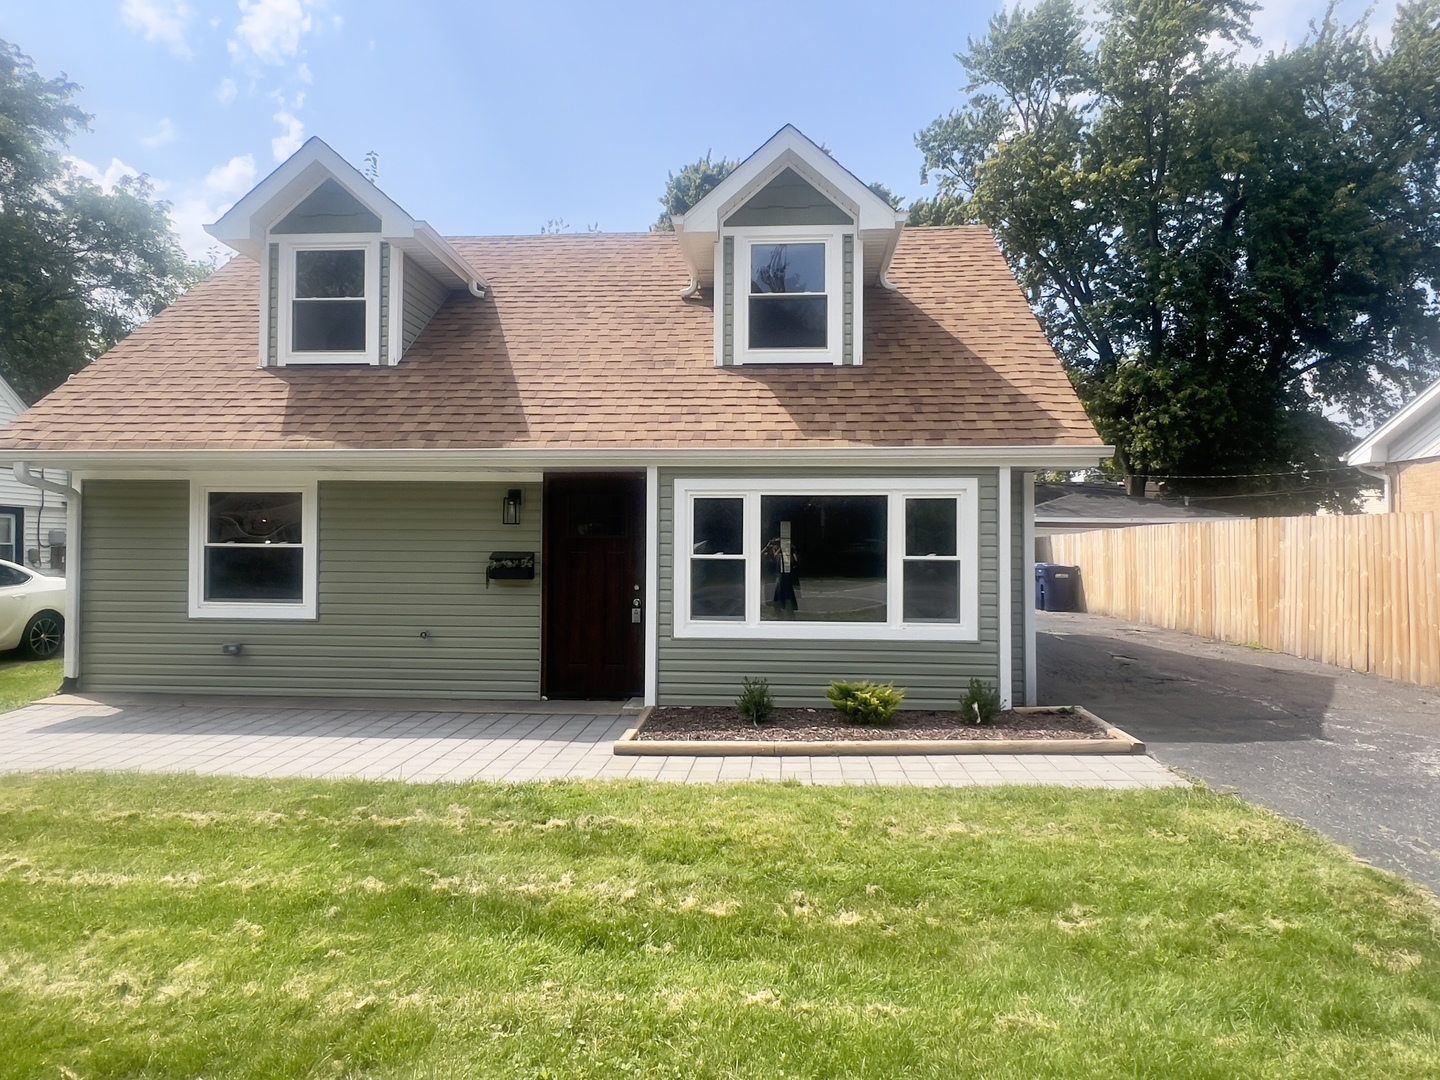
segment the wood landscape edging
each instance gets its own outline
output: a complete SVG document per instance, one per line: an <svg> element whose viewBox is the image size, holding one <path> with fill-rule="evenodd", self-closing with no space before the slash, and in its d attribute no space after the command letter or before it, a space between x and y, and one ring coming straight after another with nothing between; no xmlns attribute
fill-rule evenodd
<svg viewBox="0 0 1440 1080"><path fill-rule="evenodd" d="M848 740L800 741L757 740L640 740L640 733L655 710L651 705L643 710L634 727L627 729L613 745L614 755L655 756L675 755L705 757L728 756L802 757L813 756L1031 754L1145 754L1145 744L1080 706L1071 707L1079 715L1099 725L1107 733L1105 738L1080 739ZM1015 713L1053 712L1058 706L1016 708Z"/></svg>

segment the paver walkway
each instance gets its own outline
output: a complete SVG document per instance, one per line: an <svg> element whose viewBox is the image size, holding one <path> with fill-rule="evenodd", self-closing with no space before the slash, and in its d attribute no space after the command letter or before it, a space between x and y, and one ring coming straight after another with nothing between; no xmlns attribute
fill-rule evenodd
<svg viewBox="0 0 1440 1080"><path fill-rule="evenodd" d="M1080 702L1145 742L1150 753L1163 762L1317 829L1375 863L1440 890L1440 688L1409 685L1289 656L1090 615L1041 614L1038 648L1041 702Z"/></svg>
<svg viewBox="0 0 1440 1080"><path fill-rule="evenodd" d="M822 756L709 758L689 756L616 757L611 745L635 719L637 711L608 705L555 708L529 703L480 711L431 703L181 700L114 696L102 700L63 696L0 716L0 772L64 769L168 771L247 776L349 777L435 781L636 778L696 782L766 779L822 784L883 784L933 786L1016 783L1115 788L1166 786L1181 782L1171 772L1144 755Z"/></svg>

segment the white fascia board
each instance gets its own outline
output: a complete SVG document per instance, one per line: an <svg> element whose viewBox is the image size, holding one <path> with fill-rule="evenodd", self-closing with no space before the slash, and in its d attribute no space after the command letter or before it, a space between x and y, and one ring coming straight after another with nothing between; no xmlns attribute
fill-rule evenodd
<svg viewBox="0 0 1440 1080"><path fill-rule="evenodd" d="M415 221L412 237L387 238L403 250L410 246L408 240L432 256L448 269L459 281L462 286L488 292L489 286L484 279L452 245L425 221Z"/></svg>
<svg viewBox="0 0 1440 1080"><path fill-rule="evenodd" d="M414 235L418 222L321 139L313 136L298 150L232 206L218 221L204 227L209 235L242 253L258 258L263 246L268 228L313 191L324 179L332 178L381 220L381 233L387 239Z"/></svg>
<svg viewBox="0 0 1440 1080"><path fill-rule="evenodd" d="M1351 466L1378 465L1417 454L1391 455L1390 451L1410 430L1430 420L1440 419L1440 381L1437 381L1408 404L1356 446L1346 458Z"/></svg>
<svg viewBox="0 0 1440 1080"><path fill-rule="evenodd" d="M790 451L771 448L545 448L445 449L378 448L370 449L217 450L11 451L0 453L0 466L22 461L35 466L73 469L94 477L117 473L184 475L199 471L268 469L335 474L457 473L462 480L479 469L499 473L511 471L642 469L650 466L704 468L783 466L787 468L837 468L876 465L960 469L1011 467L1023 469L1078 469L1092 467L1113 456L1113 447L1040 446L798 448Z"/></svg>
<svg viewBox="0 0 1440 1080"><path fill-rule="evenodd" d="M798 165L797 171L809 181L818 183L826 195L838 196L840 202L857 213L856 227L862 230L894 229L896 213L890 205L792 125L787 124L751 155L675 222L676 232L701 233L718 233L727 210L767 182L784 167Z"/></svg>
<svg viewBox="0 0 1440 1080"><path fill-rule="evenodd" d="M0 427L24 413L28 408L6 380L0 377Z"/></svg>

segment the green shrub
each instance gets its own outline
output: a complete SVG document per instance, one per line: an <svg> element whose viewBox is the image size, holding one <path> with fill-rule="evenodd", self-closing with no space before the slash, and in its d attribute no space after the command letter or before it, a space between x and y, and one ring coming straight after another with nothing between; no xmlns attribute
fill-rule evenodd
<svg viewBox="0 0 1440 1080"><path fill-rule="evenodd" d="M977 678L971 678L967 692L961 700L961 712L966 720L981 725L990 723L1001 710L1001 702L998 688L992 688Z"/></svg>
<svg viewBox="0 0 1440 1080"><path fill-rule="evenodd" d="M774 704L767 679L745 677L742 681L742 687L736 705L742 716L756 726L765 722L774 711Z"/></svg>
<svg viewBox="0 0 1440 1080"><path fill-rule="evenodd" d="M856 683L833 682L827 690L827 696L834 707L853 723L868 725L882 725L891 722L907 692L890 684L879 685L869 681Z"/></svg>

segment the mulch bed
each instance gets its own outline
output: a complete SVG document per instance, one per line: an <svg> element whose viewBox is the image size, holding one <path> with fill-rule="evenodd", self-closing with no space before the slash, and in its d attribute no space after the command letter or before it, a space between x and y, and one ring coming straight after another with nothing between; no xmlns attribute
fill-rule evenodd
<svg viewBox="0 0 1440 1080"><path fill-rule="evenodd" d="M872 727L850 723L832 709L778 709L758 728L742 718L734 707L706 707L672 707L655 709L637 737L641 740L738 741L765 741L788 742L887 740L982 740L1107 738L1106 730L1078 713L1057 709L1031 713L1003 712L985 727L965 722L957 711L901 711L889 725Z"/></svg>

